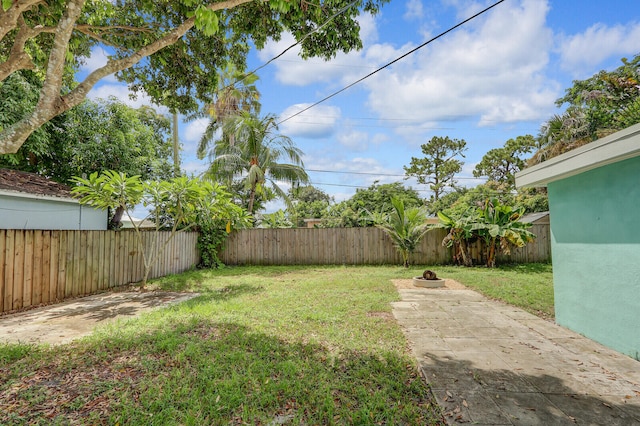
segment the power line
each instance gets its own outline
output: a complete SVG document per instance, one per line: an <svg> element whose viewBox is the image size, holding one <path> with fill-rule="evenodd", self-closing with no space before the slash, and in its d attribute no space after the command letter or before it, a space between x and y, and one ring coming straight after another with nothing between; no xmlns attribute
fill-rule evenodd
<svg viewBox="0 0 640 426"><path fill-rule="evenodd" d="M326 26L335 18L343 13L357 3L358 0L355 0L350 3L342 8L332 15L322 24L311 31L307 33L299 40L295 43L289 46L280 53L267 61L258 67L246 74L240 79L226 86L221 90L223 90L236 84L243 81L249 76L256 73L261 69L265 67L277 59L281 57L290 50L301 43L310 36L321 29Z"/></svg>
<svg viewBox="0 0 640 426"><path fill-rule="evenodd" d="M344 171L323 170L315 169L305 169L306 171L324 173L346 174L365 175L375 176L396 177L408 177L403 174L394 174L378 173L366 172ZM457 176L453 179L463 179L475 180L480 178L471 177L467 177Z"/></svg>
<svg viewBox="0 0 640 426"><path fill-rule="evenodd" d="M350 84L322 99L286 118L278 122L277 125L279 125L328 100L347 90L357 84L367 79L382 70L397 62L445 35L488 11L503 2L505 0L500 0L495 3L470 17L432 38L424 43L409 51L365 76Z"/></svg>

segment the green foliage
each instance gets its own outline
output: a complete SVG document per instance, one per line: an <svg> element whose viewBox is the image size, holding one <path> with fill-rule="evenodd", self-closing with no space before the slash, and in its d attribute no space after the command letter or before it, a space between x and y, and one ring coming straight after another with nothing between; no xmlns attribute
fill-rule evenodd
<svg viewBox="0 0 640 426"><path fill-rule="evenodd" d="M509 254L511 247L522 247L536 238L528 229L532 225L518 221L524 213L524 208L514 208L508 205L503 204L496 198L486 200L479 207L467 209L463 214L449 215L441 211L437 213L440 221L436 227L448 229L448 233L441 243L445 246L454 248L454 260L465 266L472 266L472 259L469 253L469 244L478 240L482 241L487 267L495 267L495 260L497 252Z"/></svg>
<svg viewBox="0 0 640 426"><path fill-rule="evenodd" d="M283 210L279 210L275 212L270 214L264 214L261 219L258 227L263 228L292 228L295 226L287 216Z"/></svg>
<svg viewBox="0 0 640 426"><path fill-rule="evenodd" d="M404 166L405 174L409 177L415 177L420 184L428 185L433 194L431 198L435 202L445 193L448 188L453 189L456 187L455 174L460 172L464 163L456 157L463 157L466 150L466 141L462 140L439 137L435 136L427 143L421 145L421 150L425 157L421 158L412 157L410 163L410 167Z"/></svg>
<svg viewBox="0 0 640 426"><path fill-rule="evenodd" d="M567 105L565 112L552 118L542 126L538 139L540 147L530 161L530 164L536 164L632 125L640 122L639 106L640 92L640 53L631 60L622 57L622 65L613 71L601 71L590 78L573 82L573 86L567 89L564 96L556 101L558 107Z"/></svg>
<svg viewBox="0 0 640 426"><path fill-rule="evenodd" d="M302 151L296 147L291 139L283 135L277 133L275 117L271 115L260 118L243 111L238 115L230 118L224 122L225 129L220 140L216 141L215 146L210 155L213 160L207 174L213 178L230 181L235 177L241 176L244 181L245 189L250 191L247 209L249 213L253 213L255 197L263 193L267 186L290 206L290 201L285 191L279 186L277 182L287 182L294 185L308 182L308 176L304 170L302 159Z"/></svg>
<svg viewBox="0 0 640 426"><path fill-rule="evenodd" d="M329 209L334 199L323 191L316 188L310 185L293 187L289 191L289 196L292 201L292 206L287 209L287 214L295 226L301 227L305 226L304 219L319 218L326 218L329 213Z"/></svg>
<svg viewBox="0 0 640 426"><path fill-rule="evenodd" d="M197 241L197 247L199 251L201 260L198 267L206 269L213 268L218 268L223 266L222 262L219 258L218 254L223 248L228 236L228 234L223 224L219 221L206 221L198 226L199 235Z"/></svg>
<svg viewBox="0 0 640 426"><path fill-rule="evenodd" d="M13 74L0 84L0 130L8 127L23 116L32 112L37 101L42 84L40 78L31 71L24 71ZM40 128L31 134L22 147L17 153L0 155L0 166L30 172L39 172L38 159L48 155L52 141L60 130L60 120L55 120Z"/></svg>
<svg viewBox="0 0 640 426"><path fill-rule="evenodd" d="M70 183L71 177L86 175L104 170L115 170L131 175L140 175L143 180L168 178L172 175L170 131L169 120L149 107L131 108L111 97L109 100L87 101L58 117L32 134L16 154L0 155L0 164L16 169L42 174L62 183ZM14 92L8 96L6 107L20 110L13 102L18 102L23 94L37 96L37 92L33 87L27 92L20 91L18 87L25 87L26 81L16 87L9 83L16 79L12 76L0 89L7 87ZM3 117L0 113L0 124ZM1 113L4 106L0 106Z"/></svg>
<svg viewBox="0 0 640 426"><path fill-rule="evenodd" d="M168 243L176 233L200 226L211 230L221 220L240 224L244 224L247 218L242 209L231 202L231 197L222 186L206 181L184 177L176 177L168 181L142 181L140 176L127 176L124 172L104 171L99 175L93 172L88 178L76 177L72 179L77 185L72 191L79 199L80 203L103 209L110 208L114 209L119 208L124 210L127 216L131 219L130 211L141 202L151 209L155 225L155 241L150 249L140 244L145 269L141 287L145 286L150 270L160 257ZM171 235L161 247L158 239L158 232L164 228L170 228ZM139 242L141 242L140 228L132 221ZM217 257L206 252L207 261L215 262ZM208 251L212 245L203 243Z"/></svg>
<svg viewBox="0 0 640 426"><path fill-rule="evenodd" d="M374 222L372 219L372 214L379 214L383 215L390 214L394 209L390 199L395 198L401 200L406 208L421 206L423 203L417 192L411 188L404 187L402 183L396 182L389 184L379 184L376 182L368 188L364 189L357 189L355 194L349 199L330 207L327 218L327 225L347 227L361 227L374 226Z"/></svg>
<svg viewBox="0 0 640 426"><path fill-rule="evenodd" d="M411 254L415 252L421 239L429 229L426 221L427 215L425 209L416 207L405 209L404 202L400 199L392 197L391 202L394 210L388 215L381 217L378 216L375 220L376 226L382 229L391 238L396 249L400 252L403 259L403 267L409 268Z"/></svg>
<svg viewBox="0 0 640 426"><path fill-rule="evenodd" d="M480 226L476 226L474 230L477 234L485 242L487 265L489 267L495 267L495 259L497 250L509 255L511 247L522 247L536 238L527 228L531 227L531 223L525 223L518 221L524 213L524 208L514 209L510 206L502 204L496 199L492 200L486 200L483 207L478 210L478 222Z"/></svg>
<svg viewBox="0 0 640 426"><path fill-rule="evenodd" d="M505 184L509 188L515 188L515 173L523 169L526 163L521 155L529 153L536 147L536 142L534 137L530 135L520 136L514 139L509 139L502 148L498 148L488 151L474 169L473 174L476 177L486 176L491 180L496 182Z"/></svg>

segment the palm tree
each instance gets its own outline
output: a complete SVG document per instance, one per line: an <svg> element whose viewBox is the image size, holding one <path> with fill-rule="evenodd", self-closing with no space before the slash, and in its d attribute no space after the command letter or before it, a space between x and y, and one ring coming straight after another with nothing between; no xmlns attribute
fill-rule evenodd
<svg viewBox="0 0 640 426"><path fill-rule="evenodd" d="M391 198L391 202L393 209L391 213L387 216L382 218L378 215L373 216L377 227L381 228L392 240L394 245L403 257L403 266L408 269L410 262L410 255L416 250L421 239L429 229L428 225L426 221L427 215L425 209L416 207L405 209L404 202L398 198Z"/></svg>
<svg viewBox="0 0 640 426"><path fill-rule="evenodd" d="M298 183L306 184L309 179L303 167L302 156L302 151L296 147L291 139L283 135L277 134L277 127L274 115L270 115L260 118L247 112L242 112L237 116L227 119L224 126L222 138L218 140L210 153L212 160L208 173L212 179L230 179L240 175L244 181L245 187L249 192L248 213L252 213L256 195L266 189L265 185L269 183L276 196L283 198L288 206L291 202L285 191L280 188L277 182Z"/></svg>
<svg viewBox="0 0 640 426"><path fill-rule="evenodd" d="M214 140L216 132L220 129L224 131L224 124L226 120L244 112L259 114L261 106L259 100L260 94L255 85L258 78L255 74L245 74L237 69L230 63L223 73L219 73L217 85L218 89L214 102L206 107L206 112L210 117L210 121L198 145L197 154L201 160L205 157L212 141ZM232 135L230 139L231 144L235 143Z"/></svg>

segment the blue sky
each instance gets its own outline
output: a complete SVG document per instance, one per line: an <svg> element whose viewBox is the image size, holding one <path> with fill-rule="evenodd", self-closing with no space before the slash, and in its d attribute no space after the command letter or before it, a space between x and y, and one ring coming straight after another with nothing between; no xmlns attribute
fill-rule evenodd
<svg viewBox="0 0 640 426"><path fill-rule="evenodd" d="M621 57L631 58L640 52L640 3L627 0L598 1L594 0L506 0L488 12L335 97L281 124L280 133L290 136L304 153L304 163L313 184L340 201L351 197L358 187L368 187L375 181L382 183L401 181L417 190L426 198L430 195L428 188L411 181L403 181L403 166L408 165L412 156L421 157L420 145L437 136L464 139L468 147L459 183L471 187L483 181L472 178L472 170L488 150L502 146L508 139L527 134L536 135L542 123L560 110L554 104L575 79L586 79L602 69L610 70L619 66ZM258 72L263 114L274 113L282 120L357 80L476 13L494 2L457 0L392 0L374 17L367 15L360 18L364 48L360 51L339 55L329 63L318 59L301 60L294 49ZM206 124L204 119L180 124L183 170L196 174L207 168L207 161L196 159L195 149ZM134 106L146 103L145 97L140 95L135 103L129 100L126 87L108 78L90 92L92 98L113 95ZM292 45L294 40L286 34L281 41L269 43L262 51L252 51L249 65L253 70ZM88 68L105 60L98 50L87 63ZM271 212L282 206L274 202L268 208Z"/></svg>

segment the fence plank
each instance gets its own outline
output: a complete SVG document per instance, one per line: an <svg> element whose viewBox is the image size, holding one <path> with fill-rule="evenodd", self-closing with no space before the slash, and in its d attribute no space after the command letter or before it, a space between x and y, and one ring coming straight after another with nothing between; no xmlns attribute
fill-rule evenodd
<svg viewBox="0 0 640 426"><path fill-rule="evenodd" d="M35 230L33 238L33 244L34 248L32 274L32 305L39 305L42 301L42 295L44 291L44 287L48 284L43 281L43 252L44 238L42 230ZM48 294L48 287L47 292Z"/></svg>
<svg viewBox="0 0 640 426"><path fill-rule="evenodd" d="M13 288L13 298L12 309L19 309L23 307L24 299L24 293L23 289L24 281L24 268L26 248L25 245L25 232L16 232L14 243L14 248L15 256L13 276L14 277Z"/></svg>
<svg viewBox="0 0 640 426"><path fill-rule="evenodd" d="M0 230L0 312L4 311L4 302L6 294L9 290L6 290L5 269L6 262L5 258L6 230Z"/></svg>
<svg viewBox="0 0 640 426"><path fill-rule="evenodd" d="M14 246L15 240L15 230L7 230L5 234L5 259L4 276L5 290L3 307L3 311L9 311L13 309L14 291L15 291L14 282L15 254Z"/></svg>
<svg viewBox="0 0 640 426"><path fill-rule="evenodd" d="M48 271L49 275L49 285L48 298L46 302L51 302L57 300L58 272L59 258L58 258L60 251L60 233L52 231L48 232L49 244L49 258L48 263L49 267Z"/></svg>
<svg viewBox="0 0 640 426"><path fill-rule="evenodd" d="M33 275L34 240L34 231L30 230L27 230L24 235L24 246L25 246L23 262L23 280L22 282L23 286L22 307L28 307L32 305Z"/></svg>

